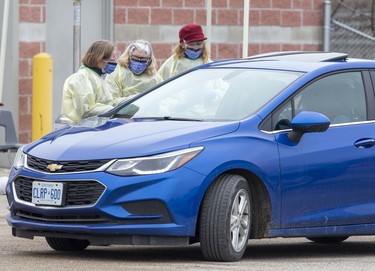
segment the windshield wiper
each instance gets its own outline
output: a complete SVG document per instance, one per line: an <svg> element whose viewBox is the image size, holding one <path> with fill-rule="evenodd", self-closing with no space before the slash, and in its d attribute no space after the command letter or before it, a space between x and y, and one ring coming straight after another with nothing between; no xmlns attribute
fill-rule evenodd
<svg viewBox="0 0 375 271"><path fill-rule="evenodd" d="M198 119L186 118L176 117L168 116L164 116L164 119L167 120L185 121L203 121L202 119Z"/></svg>
<svg viewBox="0 0 375 271"><path fill-rule="evenodd" d="M149 119L162 120L166 120L183 121L198 121L200 122L204 120L200 119L184 118L180 117L165 116L163 117L137 117L133 119Z"/></svg>

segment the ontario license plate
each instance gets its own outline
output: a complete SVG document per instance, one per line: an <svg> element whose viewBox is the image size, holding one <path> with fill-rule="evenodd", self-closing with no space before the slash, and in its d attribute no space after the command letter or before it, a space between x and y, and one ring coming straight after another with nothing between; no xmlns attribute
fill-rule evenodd
<svg viewBox="0 0 375 271"><path fill-rule="evenodd" d="M65 200L65 192L64 185L63 183L49 182L44 182L34 181L32 184L32 203L36 204L37 205L46 205L61 206L64 204Z"/></svg>

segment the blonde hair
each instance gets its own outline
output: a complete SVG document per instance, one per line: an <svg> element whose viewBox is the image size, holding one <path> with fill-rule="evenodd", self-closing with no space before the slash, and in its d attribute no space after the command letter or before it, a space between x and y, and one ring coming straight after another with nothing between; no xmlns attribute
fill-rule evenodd
<svg viewBox="0 0 375 271"><path fill-rule="evenodd" d="M175 54L175 58L178 59L184 58L185 56L185 49L183 46L183 42L178 44L174 47L173 52ZM209 60L209 56L208 49L206 45L206 43L203 48L203 51L200 57L201 58L202 58L203 63L207 63Z"/></svg>
<svg viewBox="0 0 375 271"><path fill-rule="evenodd" d="M151 43L145 40L137 40L130 43L130 44L122 55L119 57L118 64L129 69L130 58L134 50L145 50L149 59L149 63L145 73L149 75L153 75L156 74L157 70L157 65L156 60L153 54L153 49L152 51Z"/></svg>
<svg viewBox="0 0 375 271"><path fill-rule="evenodd" d="M108 60L111 56L115 48L115 46L110 42L106 40L98 40L93 43L88 49L85 54L82 58L82 64L88 67L93 68L99 68L99 66L100 62L104 60Z"/></svg>

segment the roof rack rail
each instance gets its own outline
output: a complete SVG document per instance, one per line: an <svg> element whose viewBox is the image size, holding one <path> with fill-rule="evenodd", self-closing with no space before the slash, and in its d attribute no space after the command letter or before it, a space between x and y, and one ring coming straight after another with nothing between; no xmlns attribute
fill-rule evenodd
<svg viewBox="0 0 375 271"><path fill-rule="evenodd" d="M262 54L247 57L244 59L255 60L263 59L272 60L279 60L313 62L336 61L344 61L348 58L348 54L335 52L311 51L285 51L281 52L274 52Z"/></svg>

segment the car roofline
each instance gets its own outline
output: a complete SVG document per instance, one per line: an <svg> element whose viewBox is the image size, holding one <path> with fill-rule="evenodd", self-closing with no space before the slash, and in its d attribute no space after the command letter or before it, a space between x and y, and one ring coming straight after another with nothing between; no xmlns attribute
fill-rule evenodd
<svg viewBox="0 0 375 271"><path fill-rule="evenodd" d="M283 51L281 52L274 52L255 55L244 58L250 60L280 60L293 61L314 62L338 61L346 61L349 55L345 53L334 52L312 51Z"/></svg>

